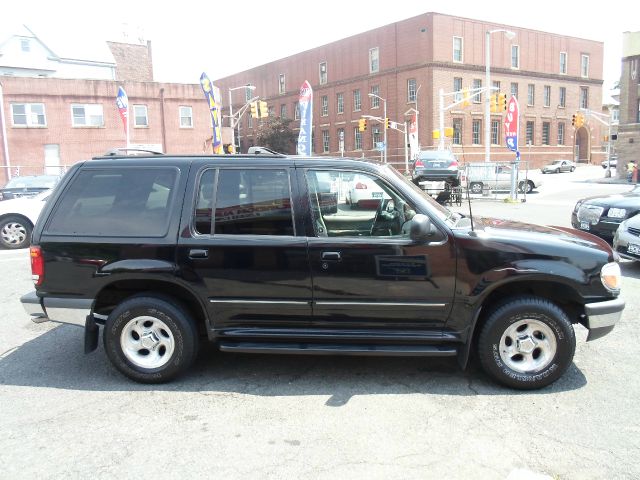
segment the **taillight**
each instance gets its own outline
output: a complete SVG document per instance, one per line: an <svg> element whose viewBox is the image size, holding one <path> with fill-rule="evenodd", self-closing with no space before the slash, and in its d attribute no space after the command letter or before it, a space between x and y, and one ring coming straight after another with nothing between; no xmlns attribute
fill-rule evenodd
<svg viewBox="0 0 640 480"><path fill-rule="evenodd" d="M30 252L31 264L32 278L35 284L40 286L44 279L44 262L41 249L39 246L30 246Z"/></svg>
<svg viewBox="0 0 640 480"><path fill-rule="evenodd" d="M450 165L452 167L458 167L458 162L456 161L452 161Z"/></svg>
<svg viewBox="0 0 640 480"><path fill-rule="evenodd" d="M366 189L368 188L366 184L361 182L358 182L355 186L356 189Z"/></svg>
<svg viewBox="0 0 640 480"><path fill-rule="evenodd" d="M417 168L424 168L424 164L420 159L416 160L414 167Z"/></svg>

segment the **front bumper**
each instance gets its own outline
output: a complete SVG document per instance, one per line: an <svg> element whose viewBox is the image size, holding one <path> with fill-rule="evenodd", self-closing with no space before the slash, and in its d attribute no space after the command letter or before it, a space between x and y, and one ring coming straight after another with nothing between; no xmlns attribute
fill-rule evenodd
<svg viewBox="0 0 640 480"><path fill-rule="evenodd" d="M70 298L54 297L38 297L34 290L22 296L20 300L25 310L32 318L35 323L41 323L50 321L78 326L85 327L87 317L91 314L93 299Z"/></svg>
<svg viewBox="0 0 640 480"><path fill-rule="evenodd" d="M603 336L612 331L615 325L619 320L625 307L625 303L623 299L619 297L615 299L602 302L585 304L585 317L582 323L589 331L587 341L594 340Z"/></svg>

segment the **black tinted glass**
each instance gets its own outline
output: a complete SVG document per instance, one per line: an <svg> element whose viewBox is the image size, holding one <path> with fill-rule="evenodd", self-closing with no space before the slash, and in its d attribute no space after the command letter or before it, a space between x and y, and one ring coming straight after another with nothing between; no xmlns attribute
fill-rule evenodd
<svg viewBox="0 0 640 480"><path fill-rule="evenodd" d="M251 170L229 169L219 171L216 203L215 224L215 234L280 235L294 235L288 174L286 170Z"/></svg>
<svg viewBox="0 0 640 480"><path fill-rule="evenodd" d="M194 224L196 232L200 234L210 234L212 225L212 210L214 190L215 170L207 170L202 175L200 180L196 202L196 207L194 215Z"/></svg>
<svg viewBox="0 0 640 480"><path fill-rule="evenodd" d="M160 168L123 168L104 170L87 170L79 172L65 192L57 206L47 230L51 234L97 236L123 236L158 237L166 234L170 209L177 176L176 169Z"/></svg>

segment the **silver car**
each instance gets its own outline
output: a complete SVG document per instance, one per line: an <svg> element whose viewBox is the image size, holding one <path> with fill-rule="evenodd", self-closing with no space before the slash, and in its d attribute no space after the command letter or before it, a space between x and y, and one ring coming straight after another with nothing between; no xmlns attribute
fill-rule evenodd
<svg viewBox="0 0 640 480"><path fill-rule="evenodd" d="M541 172L544 174L549 173L572 172L577 168L574 162L569 160L556 160L551 163L546 165L541 168Z"/></svg>
<svg viewBox="0 0 640 480"><path fill-rule="evenodd" d="M614 250L619 253L622 257L633 260L640 261L640 215L636 215L622 222L618 228L614 236L613 243Z"/></svg>

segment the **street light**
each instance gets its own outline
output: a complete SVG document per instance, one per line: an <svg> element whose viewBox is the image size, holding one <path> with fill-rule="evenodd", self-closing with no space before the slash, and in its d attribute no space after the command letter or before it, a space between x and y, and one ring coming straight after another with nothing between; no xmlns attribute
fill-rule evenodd
<svg viewBox="0 0 640 480"><path fill-rule="evenodd" d="M383 100L382 101L384 105L384 120L386 123L387 113L387 104L386 100L379 96L373 93L369 93L368 96L377 98L381 100ZM387 163L387 130L388 129L384 128L384 163Z"/></svg>
<svg viewBox="0 0 640 480"><path fill-rule="evenodd" d="M493 33L504 33L508 40L512 40L517 35L513 32L505 29L495 29L486 31L486 43L485 50L486 64L485 81L486 85L485 104L485 162L490 162L490 140L491 142L490 133L491 129L490 110L490 94L491 90L490 69L490 35Z"/></svg>
<svg viewBox="0 0 640 480"><path fill-rule="evenodd" d="M237 87L229 88L229 124L232 130L232 140L231 144L235 150L235 124L233 115L232 104L232 91L240 89L248 89L252 91L257 88L253 85L245 85Z"/></svg>

